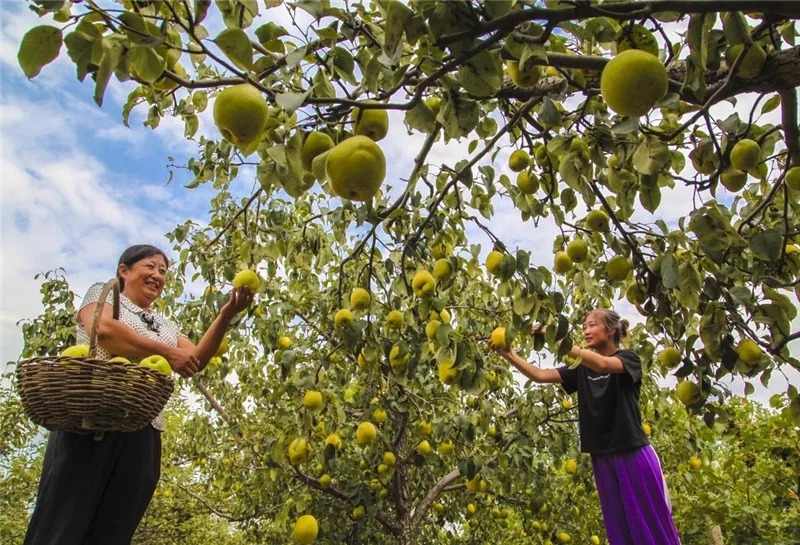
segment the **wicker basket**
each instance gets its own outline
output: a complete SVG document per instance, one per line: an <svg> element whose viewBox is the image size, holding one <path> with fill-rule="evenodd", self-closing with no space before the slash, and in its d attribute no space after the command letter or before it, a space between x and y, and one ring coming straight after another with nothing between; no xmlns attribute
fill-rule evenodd
<svg viewBox="0 0 800 545"><path fill-rule="evenodd" d="M90 333L90 351L88 357L47 356L32 358L18 362L16 373L18 389L26 412L33 422L52 431L57 430L85 433L112 431L132 432L144 427L163 409L173 390L173 380L159 372L136 364L95 359L97 328L108 293L113 289L113 317L119 319L119 283L115 277L105 284L94 313Z"/></svg>

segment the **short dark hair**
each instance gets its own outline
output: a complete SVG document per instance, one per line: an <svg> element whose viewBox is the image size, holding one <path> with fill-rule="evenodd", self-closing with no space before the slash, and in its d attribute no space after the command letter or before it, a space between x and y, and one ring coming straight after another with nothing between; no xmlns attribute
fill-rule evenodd
<svg viewBox="0 0 800 545"><path fill-rule="evenodd" d="M119 258L116 276L120 285L120 291L124 290L124 280L119 273L119 265L124 265L129 270L134 264L141 260L155 255L159 255L163 257L165 264L169 265L169 260L166 254L162 250L155 246L147 244L139 244L131 246L124 251Z"/></svg>

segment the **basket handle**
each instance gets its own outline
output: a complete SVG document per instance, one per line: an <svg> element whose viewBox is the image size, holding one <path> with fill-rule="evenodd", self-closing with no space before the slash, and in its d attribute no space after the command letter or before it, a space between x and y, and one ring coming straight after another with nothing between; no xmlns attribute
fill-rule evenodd
<svg viewBox="0 0 800 545"><path fill-rule="evenodd" d="M116 277L108 281L103 287L94 311L93 318L90 330L90 348L89 357L94 358L97 344L97 330L104 306L106 302L109 291L113 290L113 297L112 314L114 319L119 320L119 314L120 296L119 281Z"/></svg>

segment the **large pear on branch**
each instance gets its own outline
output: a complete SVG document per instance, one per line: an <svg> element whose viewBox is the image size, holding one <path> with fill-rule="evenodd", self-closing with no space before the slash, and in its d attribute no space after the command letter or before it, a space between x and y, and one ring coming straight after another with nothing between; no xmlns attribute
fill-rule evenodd
<svg viewBox="0 0 800 545"><path fill-rule="evenodd" d="M386 161L383 152L375 142L366 136L354 136L343 141L330 150L326 163L326 175L334 192L341 197L356 201L366 201L372 198L381 186L386 174Z"/></svg>
<svg viewBox="0 0 800 545"><path fill-rule="evenodd" d="M601 76L601 92L604 100L617 113L624 116L642 116L652 109L659 100L666 94L668 87L668 75L665 67L658 58L647 52L636 49L628 49L615 56L605 67Z"/></svg>
<svg viewBox="0 0 800 545"><path fill-rule="evenodd" d="M247 84L240 84L226 88L216 98L213 111L214 121L224 138L242 151L246 155L253 152L260 141L268 120L269 112L268 106L260 91L251 85Z"/></svg>

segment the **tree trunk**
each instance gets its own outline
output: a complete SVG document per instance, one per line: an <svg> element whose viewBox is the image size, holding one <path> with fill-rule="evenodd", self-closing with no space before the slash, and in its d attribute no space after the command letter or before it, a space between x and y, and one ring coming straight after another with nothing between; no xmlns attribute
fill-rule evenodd
<svg viewBox="0 0 800 545"><path fill-rule="evenodd" d="M710 518L706 516L705 519L706 523L709 525L708 538L708 545L724 545L723 537L720 525L713 524Z"/></svg>

